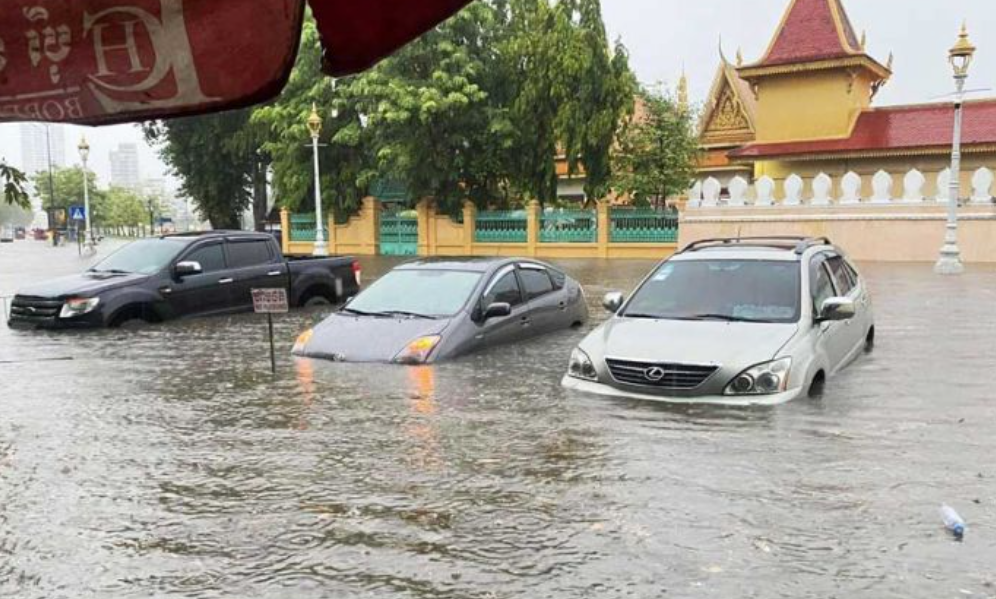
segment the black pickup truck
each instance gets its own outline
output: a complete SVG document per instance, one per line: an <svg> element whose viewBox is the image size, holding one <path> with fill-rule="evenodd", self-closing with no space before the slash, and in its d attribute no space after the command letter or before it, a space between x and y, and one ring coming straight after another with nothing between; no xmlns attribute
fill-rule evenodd
<svg viewBox="0 0 996 599"><path fill-rule="evenodd" d="M273 235L232 231L215 231L203 233L171 235L135 241L114 253L84 273L55 280L20 290L12 301L8 325L19 328L67 328L116 327L131 321L159 322L176 318L253 311L251 290L258 288L286 288L291 307L341 303L359 291L361 275L358 262L350 257L285 259Z"/></svg>

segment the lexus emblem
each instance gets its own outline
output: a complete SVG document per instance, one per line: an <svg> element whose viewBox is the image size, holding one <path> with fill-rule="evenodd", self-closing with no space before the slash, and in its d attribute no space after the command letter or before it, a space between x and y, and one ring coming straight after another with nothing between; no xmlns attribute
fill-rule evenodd
<svg viewBox="0 0 996 599"><path fill-rule="evenodd" d="M649 381L653 382L657 382L661 381L664 377L666 373L664 369L660 367L652 367L647 369L644 373L645 378Z"/></svg>

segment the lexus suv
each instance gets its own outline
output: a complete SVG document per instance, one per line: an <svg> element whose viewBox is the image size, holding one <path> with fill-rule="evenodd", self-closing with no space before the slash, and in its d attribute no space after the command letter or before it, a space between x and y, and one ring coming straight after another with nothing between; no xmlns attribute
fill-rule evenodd
<svg viewBox="0 0 996 599"><path fill-rule="evenodd" d="M747 405L784 403L804 395L819 396L827 379L841 370L874 342L875 330L871 299L864 279L842 251L825 238L772 237L706 240L694 243L656 267L627 300L621 292L608 293L602 303L614 316L586 337L572 353L563 386L580 391L660 401Z"/></svg>

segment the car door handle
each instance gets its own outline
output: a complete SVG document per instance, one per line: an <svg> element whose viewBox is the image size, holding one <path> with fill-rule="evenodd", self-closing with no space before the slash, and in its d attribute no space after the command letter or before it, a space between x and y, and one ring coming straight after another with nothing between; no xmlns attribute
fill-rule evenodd
<svg viewBox="0 0 996 599"><path fill-rule="evenodd" d="M230 284L234 282L234 279L230 278L226 278L224 279L220 279L217 284L224 285Z"/></svg>
<svg viewBox="0 0 996 599"><path fill-rule="evenodd" d="M565 310L567 306L567 303L563 301L559 302L558 306L560 310Z"/></svg>
<svg viewBox="0 0 996 599"><path fill-rule="evenodd" d="M281 271L271 271L267 273L267 276L273 277L282 275L284 273Z"/></svg>
<svg viewBox="0 0 996 599"><path fill-rule="evenodd" d="M531 319L527 317L520 317L520 322L522 326L530 326L531 324Z"/></svg>

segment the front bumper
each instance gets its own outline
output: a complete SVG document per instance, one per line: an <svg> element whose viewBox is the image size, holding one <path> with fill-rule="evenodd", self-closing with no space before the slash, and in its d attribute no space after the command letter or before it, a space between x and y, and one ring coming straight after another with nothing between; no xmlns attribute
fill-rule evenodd
<svg viewBox="0 0 996 599"><path fill-rule="evenodd" d="M643 394L621 389L602 383L582 380L565 375L561 382L563 387L572 390L599 395L626 398L665 403L682 404L699 404L737 406L767 406L784 404L797 398L803 394L802 387L777 394L760 396L735 396L713 395L682 397L673 397L650 394Z"/></svg>
<svg viewBox="0 0 996 599"><path fill-rule="evenodd" d="M103 328L105 324L101 314L95 312L70 319L61 318L57 316L33 317L27 317L12 315L7 322L9 328L23 330L70 330Z"/></svg>

